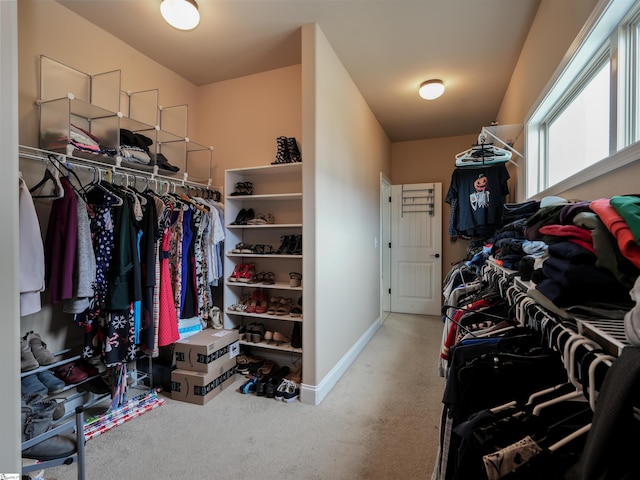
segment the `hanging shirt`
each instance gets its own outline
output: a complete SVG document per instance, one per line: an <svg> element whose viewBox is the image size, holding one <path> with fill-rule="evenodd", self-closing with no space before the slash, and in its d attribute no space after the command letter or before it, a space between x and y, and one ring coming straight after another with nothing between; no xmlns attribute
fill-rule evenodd
<svg viewBox="0 0 640 480"><path fill-rule="evenodd" d="M31 194L20 172L19 183L19 230L20 252L19 264L20 268L20 316L32 314L41 310L41 299L40 294L45 288L45 270L44 249L37 215Z"/></svg>
<svg viewBox="0 0 640 480"><path fill-rule="evenodd" d="M507 182L510 176L504 164L494 165L494 166L475 168L458 168L453 171L451 185L444 201L452 205L455 199L457 205L456 218L456 231L463 235L474 237L479 237L492 234L501 224L501 219L506 196L509 192Z"/></svg>

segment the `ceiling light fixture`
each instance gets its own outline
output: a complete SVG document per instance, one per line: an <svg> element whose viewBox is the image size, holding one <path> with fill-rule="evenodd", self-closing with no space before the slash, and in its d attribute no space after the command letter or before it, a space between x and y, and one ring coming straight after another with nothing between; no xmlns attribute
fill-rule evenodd
<svg viewBox="0 0 640 480"><path fill-rule="evenodd" d="M443 81L438 79L432 79L421 83L419 89L419 95L423 98L428 100L432 100L438 98L443 94L445 89Z"/></svg>
<svg viewBox="0 0 640 480"><path fill-rule="evenodd" d="M195 0L163 0L160 6L160 10L163 17L170 25L179 30L192 30L199 24L200 16L197 4Z"/></svg>

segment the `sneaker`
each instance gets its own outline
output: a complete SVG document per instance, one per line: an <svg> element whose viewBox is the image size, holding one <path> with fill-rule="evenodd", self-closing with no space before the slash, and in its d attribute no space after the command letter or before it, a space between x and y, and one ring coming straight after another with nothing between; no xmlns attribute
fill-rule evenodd
<svg viewBox="0 0 640 480"><path fill-rule="evenodd" d="M47 388L49 395L57 393L63 391L66 385L64 381L58 378L49 370L45 370L36 374L41 383Z"/></svg>
<svg viewBox="0 0 640 480"><path fill-rule="evenodd" d="M29 375L21 378L21 392L22 396L44 396L48 395L48 388L38 379L37 375Z"/></svg>
<svg viewBox="0 0 640 480"><path fill-rule="evenodd" d="M32 352L28 342L25 338L21 338L21 372L24 372L36 369L40 366L38 362Z"/></svg>
<svg viewBox="0 0 640 480"><path fill-rule="evenodd" d="M292 380L288 380L288 383L285 390L283 394L282 401L287 402L285 403L290 403L298 399L300 391L298 384Z"/></svg>
<svg viewBox="0 0 640 480"><path fill-rule="evenodd" d="M284 379L280 384L276 390L274 397L275 400L279 401L283 400L284 396L285 393L289 386L290 381L288 379Z"/></svg>
<svg viewBox="0 0 640 480"><path fill-rule="evenodd" d="M247 394L256 392L256 383L258 379L257 375L253 375L250 380L249 380L242 385L239 389L240 393Z"/></svg>

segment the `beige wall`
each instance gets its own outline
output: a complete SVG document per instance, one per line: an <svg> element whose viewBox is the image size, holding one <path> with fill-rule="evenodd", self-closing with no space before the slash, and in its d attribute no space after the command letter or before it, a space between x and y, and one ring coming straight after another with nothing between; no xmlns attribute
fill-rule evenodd
<svg viewBox="0 0 640 480"><path fill-rule="evenodd" d="M18 4L19 38L19 58L20 144L38 147L38 107L34 104L39 95L40 84L39 67L41 54L86 73L96 74L116 70L121 70L121 90L134 92L149 89L159 89L160 105L165 106L187 104L191 106L190 111L189 125L194 125L198 90L194 85L130 47L120 40L93 25L53 0L20 0ZM202 144L196 136L191 134L192 140Z"/></svg>
<svg viewBox="0 0 640 480"><path fill-rule="evenodd" d="M305 333L305 339L313 340L315 365L305 365L305 382L309 373L312 384L320 385L317 402L326 391L322 385L338 379L335 371L345 367L351 349L380 318L380 249L373 244L380 231L379 200L381 172L390 177L390 142L317 24L303 25L303 133L305 141L303 183L304 192L305 284L305 329L311 327L314 331ZM307 325L309 308L314 322ZM307 295L308 282L312 282L311 289L312 297Z"/></svg>
<svg viewBox="0 0 640 480"><path fill-rule="evenodd" d="M497 117L500 124L524 124L527 116L577 36L599 0L566 0L559 2L555 0L542 0L518 60ZM524 161L519 159L519 168L512 176L521 179L516 182L516 197L520 202L525 198ZM525 136L523 132L514 146L519 152L524 152L524 140Z"/></svg>
<svg viewBox="0 0 640 480"><path fill-rule="evenodd" d="M451 208L444 200L450 186L452 174L455 168L455 155L469 148L479 140L477 134L415 141L392 143L392 163L391 184L402 184L428 182L441 182L443 199L442 221L443 241L443 279L448 272L452 263L462 260L466 257L466 251L470 243L468 240L452 239L447 235Z"/></svg>
<svg viewBox="0 0 640 480"><path fill-rule="evenodd" d="M301 66L297 65L199 87L197 94L196 127L193 134L201 143L214 146L213 159L213 185L224 185L224 170L230 168L238 168L270 164L275 158L276 150L276 138L280 136L295 137L302 147L302 102Z"/></svg>

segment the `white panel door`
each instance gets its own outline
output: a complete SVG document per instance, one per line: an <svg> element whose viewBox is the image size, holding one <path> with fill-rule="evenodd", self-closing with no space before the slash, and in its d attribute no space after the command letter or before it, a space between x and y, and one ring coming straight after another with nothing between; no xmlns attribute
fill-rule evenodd
<svg viewBox="0 0 640 480"><path fill-rule="evenodd" d="M433 315L441 315L442 284L442 183L422 183L418 184L392 185L391 276L391 312Z"/></svg>

